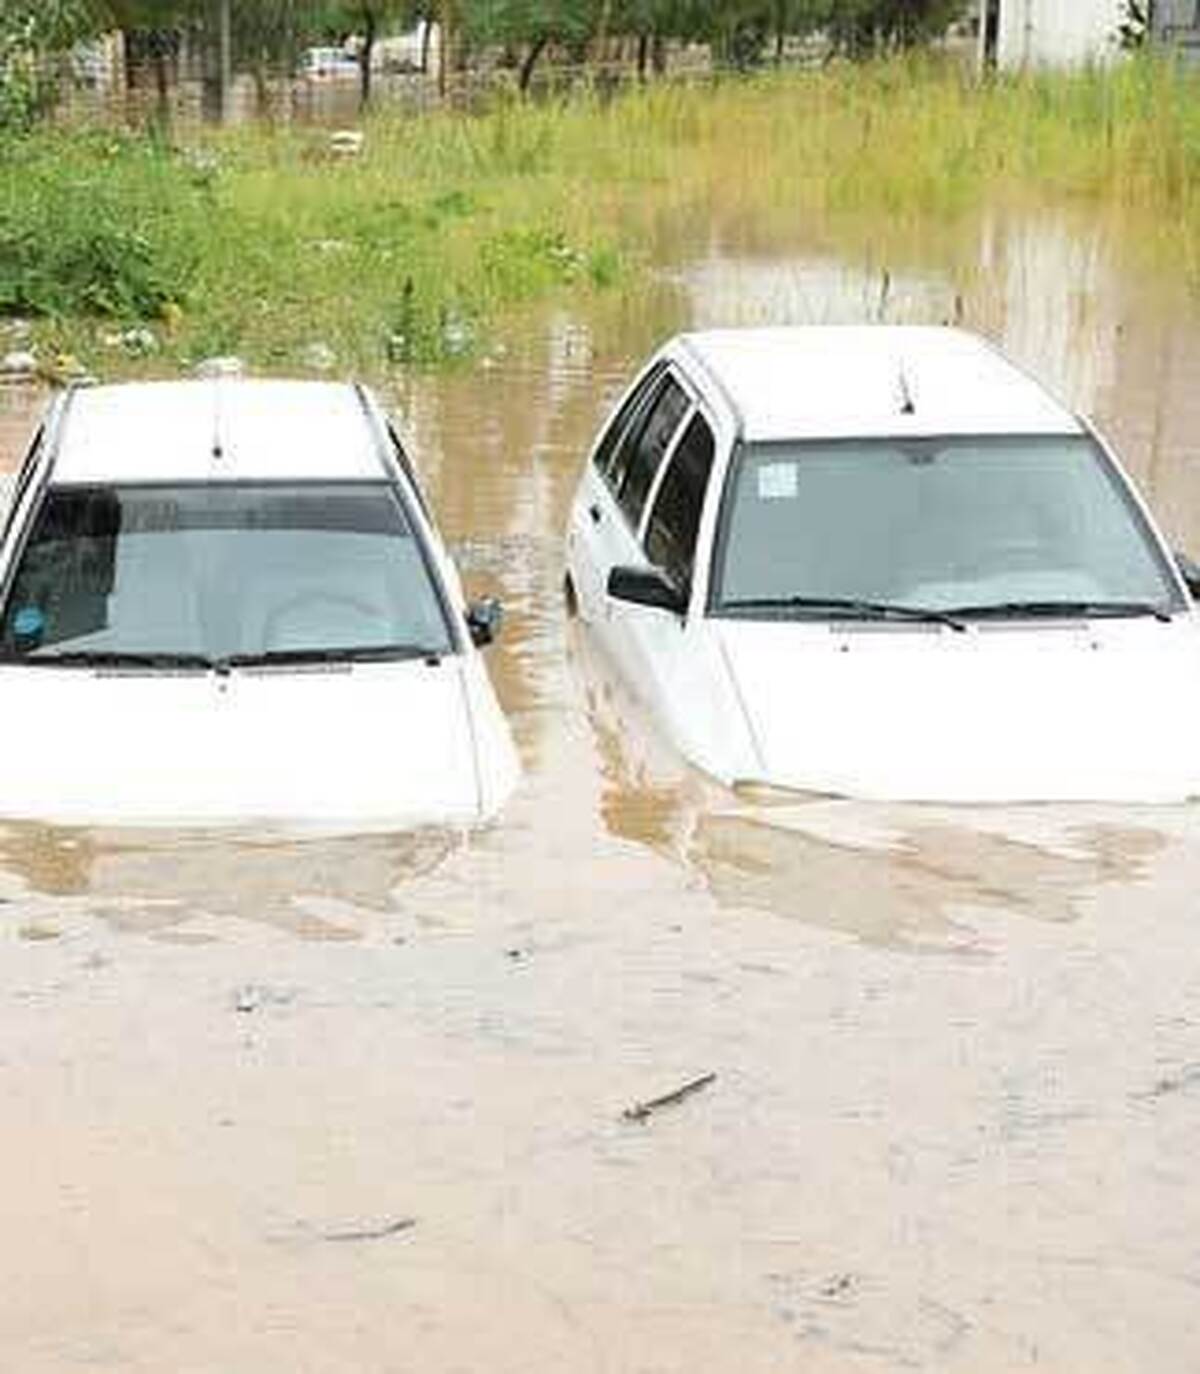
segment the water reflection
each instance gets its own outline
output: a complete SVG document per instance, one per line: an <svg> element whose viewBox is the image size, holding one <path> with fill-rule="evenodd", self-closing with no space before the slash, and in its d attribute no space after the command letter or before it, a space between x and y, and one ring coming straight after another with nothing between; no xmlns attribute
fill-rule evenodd
<svg viewBox="0 0 1200 1374"><path fill-rule="evenodd" d="M803 253L780 252L777 244L744 226L711 246L707 253L669 274L688 295L688 319L698 327L725 325L858 323L960 323L995 340L1007 354L1110 434L1172 539L1200 549L1200 466L1193 437L1200 428L1200 303L1180 293L1170 275L1150 270L1139 247L1149 228L1062 209L1038 212L989 211L952 225L892 226L848 219L837 234L810 231Z"/></svg>
<svg viewBox="0 0 1200 1374"><path fill-rule="evenodd" d="M984 947L972 919L995 910L1047 922L1075 920L1101 888L1131 885L1145 879L1173 840L1200 839L1190 808L1047 807L945 807L873 804L814 799L790 805L750 806L699 776L670 751L581 630L572 637L572 662L580 678L603 780L599 814L611 832L654 849L697 877L724 909L767 913L894 949L981 952ZM1200 844L1187 851L1192 862L1200 862ZM1172 862L1182 864L1181 844L1176 844Z"/></svg>
<svg viewBox="0 0 1200 1374"><path fill-rule="evenodd" d="M0 826L0 871L37 895L79 900L57 906L62 915L81 908L123 931L165 935L199 919L229 917L282 930L307 939L355 939L381 924L373 918L397 913L397 890L435 868L459 843L454 833L434 829L396 834L328 838L168 831L105 831L9 822Z"/></svg>
<svg viewBox="0 0 1200 1374"><path fill-rule="evenodd" d="M946 824L909 824L886 849L836 843L767 815L712 815L700 817L689 856L707 875L716 896L727 905L764 910L851 935L869 943L902 947L978 948L976 933L963 923L967 916L990 908L1054 923L1074 919L1100 886L1129 884L1147 876L1150 860L1167 848L1167 837L1154 831L1113 826L1083 827L1075 835L1076 854L1067 855L1008 836L971 828L969 818Z"/></svg>

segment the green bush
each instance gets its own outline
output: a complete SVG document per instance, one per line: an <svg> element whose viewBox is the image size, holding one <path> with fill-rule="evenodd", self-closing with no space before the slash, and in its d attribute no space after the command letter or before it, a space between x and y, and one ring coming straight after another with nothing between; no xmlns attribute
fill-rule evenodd
<svg viewBox="0 0 1200 1374"><path fill-rule="evenodd" d="M16 142L0 161L0 314L38 316L92 316L132 319L159 317L169 303L185 299L200 252L199 202L203 197L185 163L152 144L120 138L41 136Z"/></svg>
<svg viewBox="0 0 1200 1374"><path fill-rule="evenodd" d="M126 318L160 317L169 301L178 301L186 284L175 274L164 269L151 239L116 225L71 224L68 232L47 233L43 227L0 219L0 314L33 316L79 314Z"/></svg>

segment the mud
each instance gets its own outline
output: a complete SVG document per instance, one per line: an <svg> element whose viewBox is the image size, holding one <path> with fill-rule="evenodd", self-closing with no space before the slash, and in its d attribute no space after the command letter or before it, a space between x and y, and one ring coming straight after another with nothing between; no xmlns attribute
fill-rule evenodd
<svg viewBox="0 0 1200 1374"><path fill-rule="evenodd" d="M526 781L502 820L484 832L291 841L274 835L165 835L0 826L0 1099L4 1104L0 1184L0 1349L12 1370L219 1373L237 1370L749 1371L1192 1371L1200 1361L1200 813L1193 808L904 808L821 801L754 808L680 765L561 607L560 534L587 438L631 368L663 335L690 322L954 317L987 331L1111 432L1174 540L1200 552L1200 308L1147 268L1121 228L1049 213L902 229L759 227L728 218L636 301L613 296L583 314L533 313L479 366L439 378L395 379L392 396L472 591L501 594L509 616L490 663L524 755ZM13 461L33 421L36 397L0 390L0 444ZM710 1085L642 1121L625 1113L712 1073Z"/></svg>

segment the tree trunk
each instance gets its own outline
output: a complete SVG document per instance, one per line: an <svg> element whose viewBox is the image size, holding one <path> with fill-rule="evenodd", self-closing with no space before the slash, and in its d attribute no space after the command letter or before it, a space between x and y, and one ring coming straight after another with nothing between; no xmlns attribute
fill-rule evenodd
<svg viewBox="0 0 1200 1374"><path fill-rule="evenodd" d="M268 70L268 53L264 50L260 50L253 67L253 77L255 88L256 111L259 119L272 124L274 117L270 96Z"/></svg>
<svg viewBox="0 0 1200 1374"><path fill-rule="evenodd" d="M646 79L650 47L650 34L643 32L638 35L637 62L638 80L643 83Z"/></svg>
<svg viewBox="0 0 1200 1374"><path fill-rule="evenodd" d="M156 33L153 40L153 61L156 97L156 106L155 121L159 128L164 131L169 127L171 115L170 98L170 84L165 34Z"/></svg>
<svg viewBox="0 0 1200 1374"><path fill-rule="evenodd" d="M359 53L360 73L360 109L365 110L369 107L371 96L372 70L372 57L377 35L377 16L371 4L363 4L362 9L364 28L363 43Z"/></svg>
<svg viewBox="0 0 1200 1374"><path fill-rule="evenodd" d="M595 49L599 63L605 63L607 55L606 51L611 23L611 16L612 0L603 0L600 11L595 34Z"/></svg>
<svg viewBox="0 0 1200 1374"><path fill-rule="evenodd" d="M423 76L428 74L434 20L428 13L424 18L421 42L420 63L420 70Z"/></svg>
<svg viewBox="0 0 1200 1374"><path fill-rule="evenodd" d="M451 63L451 55L454 39L454 0L440 0L440 31L438 86L439 95L444 100L448 94Z"/></svg>
<svg viewBox="0 0 1200 1374"><path fill-rule="evenodd" d="M136 90L138 85L135 60L136 54L132 49L130 41L130 31L123 29L121 33L121 42L123 63L125 120L131 128L137 121L137 97Z"/></svg>
<svg viewBox="0 0 1200 1374"><path fill-rule="evenodd" d="M521 66L519 76L519 89L522 94L527 94L536 64L549 42L549 36L545 34L539 34L532 43Z"/></svg>
<svg viewBox="0 0 1200 1374"><path fill-rule="evenodd" d="M232 31L231 0L219 0L220 7L219 20L219 67L220 117L222 124L228 124L232 116Z"/></svg>

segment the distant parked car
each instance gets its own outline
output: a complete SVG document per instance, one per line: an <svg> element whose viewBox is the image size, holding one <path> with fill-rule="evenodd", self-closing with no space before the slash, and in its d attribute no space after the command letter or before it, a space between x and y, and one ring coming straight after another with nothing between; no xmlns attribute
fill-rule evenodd
<svg viewBox="0 0 1200 1374"><path fill-rule="evenodd" d="M312 47L304 51L300 68L300 75L307 80L320 81L343 79L355 79L359 74L359 65L357 59L342 48L336 47Z"/></svg>
<svg viewBox="0 0 1200 1374"><path fill-rule="evenodd" d="M567 541L567 596L652 715L689 760L724 782L878 799L964 801L1101 799L1167 801L1200 796L1200 732L1194 725L1200 654L1193 566L1174 557L1114 455L1097 434L982 340L950 329L824 328L700 332L675 338L648 363L601 431L577 491Z"/></svg>
<svg viewBox="0 0 1200 1374"><path fill-rule="evenodd" d="M0 773L0 815L84 823L294 823L371 828L480 820L496 812L514 785L518 769L511 739L477 649L497 631L499 608L493 601L467 606L405 451L369 393L359 387L307 382L219 380L72 389L53 404L22 468L0 544L0 694L9 724Z"/></svg>

